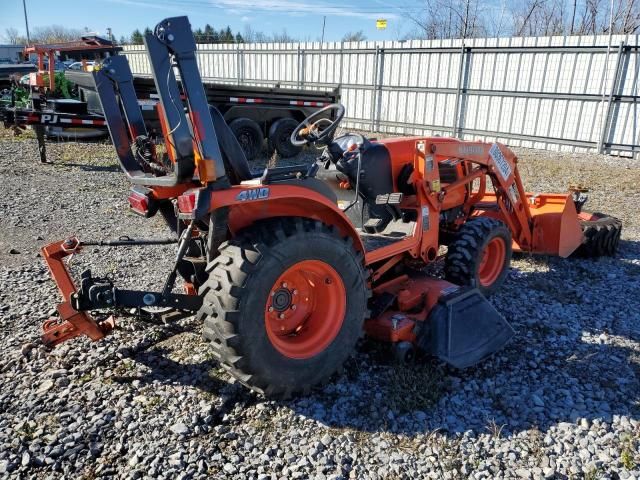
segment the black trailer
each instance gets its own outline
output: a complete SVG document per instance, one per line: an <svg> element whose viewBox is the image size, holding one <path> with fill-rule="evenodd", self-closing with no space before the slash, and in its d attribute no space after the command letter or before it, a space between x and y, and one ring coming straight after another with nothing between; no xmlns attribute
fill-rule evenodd
<svg viewBox="0 0 640 480"><path fill-rule="evenodd" d="M203 82L208 102L219 110L238 139L248 158L253 158L260 152L266 137L271 151L277 150L282 157L289 157L298 153L301 148L292 145L290 141L291 133L300 122L316 111L326 106L340 101L340 91L338 85L328 91L306 90L277 87L260 87L208 82L205 78ZM158 97L152 77L136 76L134 80L134 87L148 130L160 134L160 123L156 108ZM64 76L78 87L79 99L87 104L88 113L103 115L91 72L66 71Z"/></svg>

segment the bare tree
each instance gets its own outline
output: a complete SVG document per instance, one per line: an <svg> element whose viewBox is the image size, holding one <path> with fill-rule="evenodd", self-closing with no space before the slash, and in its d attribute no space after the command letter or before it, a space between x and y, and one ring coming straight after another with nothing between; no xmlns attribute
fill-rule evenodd
<svg viewBox="0 0 640 480"><path fill-rule="evenodd" d="M483 36L537 36L560 35L589 35L609 33L610 19L613 34L632 34L640 32L640 0L614 0L612 12L609 0L524 0L520 2L512 2L506 16L504 4L499 15L484 2L481 7L479 0L425 0L423 9L417 14L408 11L405 15L416 26L414 31L406 37L434 39L443 38L469 38Z"/></svg>
<svg viewBox="0 0 640 480"><path fill-rule="evenodd" d="M4 37L9 44L15 45L22 44L26 43L26 38L20 35L17 29L11 27L6 29Z"/></svg>
<svg viewBox="0 0 640 480"><path fill-rule="evenodd" d="M263 32L254 30L250 25L245 25L244 31L242 35L243 39L245 43L254 43L285 42L295 42L296 40L289 36L286 32L286 30L283 30L283 35L279 35L269 36ZM286 40L281 40L283 38Z"/></svg>
<svg viewBox="0 0 640 480"><path fill-rule="evenodd" d="M456 38L470 38L482 36L487 34L486 26L488 23L481 12L479 0L426 0L424 10L417 15L407 12L407 17L413 22L418 29L420 36L427 39Z"/></svg>
<svg viewBox="0 0 640 480"><path fill-rule="evenodd" d="M80 39L83 34L82 30L68 28L61 25L52 25L48 26L36 27L31 36L31 41L34 43L53 43L66 42Z"/></svg>
<svg viewBox="0 0 640 480"><path fill-rule="evenodd" d="M364 34L362 30L358 30L360 31L353 32L349 32L344 35L342 39L343 42L357 42L366 41L367 39L366 35Z"/></svg>
<svg viewBox="0 0 640 480"><path fill-rule="evenodd" d="M288 34L287 30L283 28L283 30L279 33L274 33L271 37L271 41L275 43L291 43L296 41L296 39Z"/></svg>

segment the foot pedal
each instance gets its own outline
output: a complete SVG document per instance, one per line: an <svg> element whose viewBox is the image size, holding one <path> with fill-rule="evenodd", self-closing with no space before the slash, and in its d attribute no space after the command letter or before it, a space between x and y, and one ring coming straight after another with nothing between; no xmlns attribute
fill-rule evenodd
<svg viewBox="0 0 640 480"><path fill-rule="evenodd" d="M399 205L402 201L403 197L403 193L399 192L394 193L377 195L375 202L378 205Z"/></svg>
<svg viewBox="0 0 640 480"><path fill-rule="evenodd" d="M381 219L375 218L370 218L363 226L363 230L367 233L371 234L378 233L381 229L383 223Z"/></svg>

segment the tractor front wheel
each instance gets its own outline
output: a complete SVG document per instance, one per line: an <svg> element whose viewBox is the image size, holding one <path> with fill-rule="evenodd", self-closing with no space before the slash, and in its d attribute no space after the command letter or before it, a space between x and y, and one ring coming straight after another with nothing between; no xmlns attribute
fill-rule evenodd
<svg viewBox="0 0 640 480"><path fill-rule="evenodd" d="M245 231L219 248L220 255L208 265L209 278L201 289L203 304L198 316L204 321L204 337L211 342L214 355L229 372L242 383L265 396L287 396L300 392L308 392L311 387L326 381L338 370L353 351L357 339L361 336L367 309L368 292L362 257L354 248L350 240L341 237L334 228L312 220L292 218L267 221Z"/></svg>
<svg viewBox="0 0 640 480"><path fill-rule="evenodd" d="M620 241L622 226L622 222L617 218L600 213L592 213L582 212L580 215L580 222L583 234L583 239L582 243L573 254L573 256L594 258L602 256L614 256L617 250Z"/></svg>
<svg viewBox="0 0 640 480"><path fill-rule="evenodd" d="M486 217L477 217L469 220L461 227L448 247L444 270L446 280L459 285L468 285L476 287L487 297L494 293L504 281L508 273L512 252L512 240L510 231L504 223L498 220Z"/></svg>

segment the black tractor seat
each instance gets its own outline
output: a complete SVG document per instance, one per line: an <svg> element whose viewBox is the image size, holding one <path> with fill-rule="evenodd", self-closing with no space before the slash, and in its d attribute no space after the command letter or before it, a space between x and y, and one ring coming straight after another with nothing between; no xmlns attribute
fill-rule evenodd
<svg viewBox="0 0 640 480"><path fill-rule="evenodd" d="M224 117L216 107L209 105L209 108L217 138L223 158L224 164L231 183L236 185L244 181L250 180L261 176L263 172L252 172L244 152L234 134L224 119Z"/></svg>

